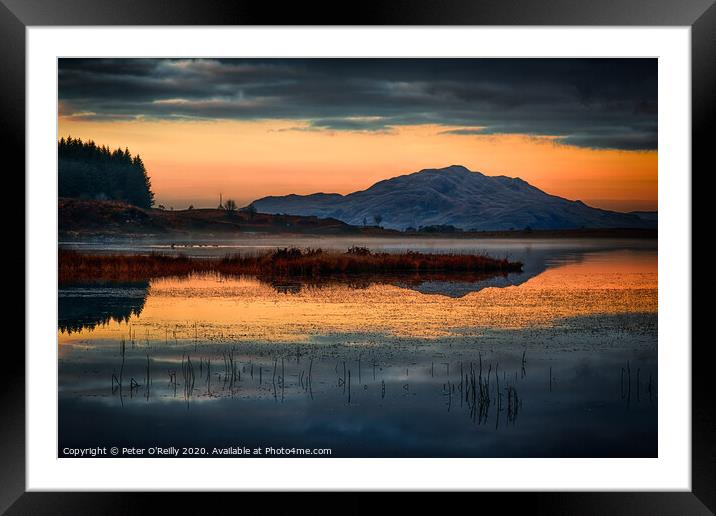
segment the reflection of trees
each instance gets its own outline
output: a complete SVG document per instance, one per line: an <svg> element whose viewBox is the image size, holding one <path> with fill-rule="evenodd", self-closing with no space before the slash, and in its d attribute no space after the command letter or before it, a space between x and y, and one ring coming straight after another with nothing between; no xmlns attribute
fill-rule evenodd
<svg viewBox="0 0 716 516"><path fill-rule="evenodd" d="M71 333L80 331L84 329L93 329L97 326L104 325L111 321L126 322L133 315L139 315L143 309L148 293L149 281L138 281L127 283L87 283L64 285L59 288L58 303L58 329L63 332Z"/></svg>

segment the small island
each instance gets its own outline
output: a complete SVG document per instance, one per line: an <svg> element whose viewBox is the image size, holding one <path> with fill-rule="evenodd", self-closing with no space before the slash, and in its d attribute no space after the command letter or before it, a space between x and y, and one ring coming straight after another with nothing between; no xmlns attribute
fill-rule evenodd
<svg viewBox="0 0 716 516"><path fill-rule="evenodd" d="M280 248L267 253L251 255L228 255L222 258L199 258L182 255L175 256L156 253L124 255L120 254L92 254L64 251L59 252L59 282L85 281L89 279L105 281L122 281L206 273L217 273L225 275L252 275L264 278L326 279L333 277L385 274L463 273L489 275L522 271L522 263L477 254L425 253L410 251L399 253L372 252L367 247L352 246L346 252L328 251L320 249Z"/></svg>

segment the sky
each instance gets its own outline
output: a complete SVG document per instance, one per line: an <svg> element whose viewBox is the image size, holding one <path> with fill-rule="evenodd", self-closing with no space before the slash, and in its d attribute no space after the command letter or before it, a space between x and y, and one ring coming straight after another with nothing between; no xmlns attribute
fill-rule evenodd
<svg viewBox="0 0 716 516"><path fill-rule="evenodd" d="M217 206L220 194L243 206L262 196L324 192L348 193L366 188L380 180L429 168L462 165L485 174L519 177L552 194L619 211L657 209L657 59L59 59L58 137L72 136L140 154L150 174L157 202L176 209Z"/></svg>

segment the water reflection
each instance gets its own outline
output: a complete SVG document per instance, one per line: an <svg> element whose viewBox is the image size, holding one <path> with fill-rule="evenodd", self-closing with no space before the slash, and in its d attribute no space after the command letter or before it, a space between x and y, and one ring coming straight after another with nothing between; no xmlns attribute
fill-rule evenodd
<svg viewBox="0 0 716 516"><path fill-rule="evenodd" d="M479 456L634 457L657 456L657 286L656 251L651 249L620 248L551 254L545 260L546 270L516 284L500 284L507 278L368 278L312 284L214 276L153 280L145 284L115 286L62 286L59 331L59 442L63 446L285 446L333 448L334 456L445 457Z"/></svg>
<svg viewBox="0 0 716 516"><path fill-rule="evenodd" d="M147 298L150 283L149 280L125 283L92 282L61 285L58 291L58 328L63 333L71 333L106 325L111 322L120 323L126 323L133 317L138 317L141 313Z"/></svg>
<svg viewBox="0 0 716 516"><path fill-rule="evenodd" d="M100 253L158 253L199 257L222 257L228 254L251 254L262 253L282 247L315 248L343 251L353 246L363 246L379 252L403 252L408 251L431 253L474 253L523 262L523 273L493 278L492 283L485 286L503 286L518 285L556 265L579 262L585 255L616 251L624 251L656 253L657 241L652 239L608 238L491 238L481 239L459 238L402 238L348 237L332 236L316 237L293 235L270 236L252 235L233 239L219 240L187 239L183 240L140 239L124 240L120 239L83 242L61 242L59 248Z"/></svg>
<svg viewBox="0 0 716 516"><path fill-rule="evenodd" d="M286 279L282 280L263 280L259 278L250 278L270 285L279 293L299 293L304 289L322 289L346 287L352 290L361 290L368 289L373 286L390 285L405 289L409 289L425 294L437 294L450 297L462 297L472 292L476 292L489 287L502 287L514 284L514 280L509 282L508 278L517 278L523 273L497 273L485 274L424 272L419 274L371 275L335 276L327 278L318 278L311 280Z"/></svg>
<svg viewBox="0 0 716 516"><path fill-rule="evenodd" d="M436 283L432 281L411 283L406 280L381 282L372 279L363 284L336 281L323 284L267 283L248 277L227 277L208 275L152 280L141 316L131 316L128 322L146 338L169 340L193 340L196 327L200 338L212 341L224 339L240 342L308 342L333 334L370 333L419 338L435 338L441 336L479 336L485 328L529 328L551 326L566 318L599 314L656 313L658 298L655 254L630 251L614 251L610 253L588 253L581 261L556 266L518 286L486 287L478 280L473 283L442 281L443 295L427 295L421 291ZM127 325L111 321L86 336L93 338L119 338ZM60 345L70 345L85 336L60 334Z"/></svg>
<svg viewBox="0 0 716 516"><path fill-rule="evenodd" d="M483 342L468 343L455 338L429 343L391 339L320 345L235 344L203 342L165 345L158 342L126 341L125 356L115 342L97 343L91 354L75 349L60 361L60 441L63 447L91 443L134 446L317 446L333 448L335 456L656 456L657 375L656 355L651 338L629 336L596 353L593 349L618 326L616 321L611 329L585 339L584 328L577 324L559 339L553 331L535 332L515 331L490 333ZM583 339L579 349L571 350L576 339ZM639 319L632 319L629 326L641 325Z"/></svg>
<svg viewBox="0 0 716 516"><path fill-rule="evenodd" d="M194 275L186 277L132 282L92 282L61 284L58 290L58 327L61 333L71 334L86 330L93 330L98 326L105 326L111 323L129 323L131 319L138 320L143 310L152 284L154 292L161 291L169 284L178 284L199 289L207 281L225 285L242 280L262 285L268 285L280 294L298 294L304 290L329 289L338 287L350 290L364 290L376 285L391 285L424 293L437 294L453 297L460 297L496 284L505 274L454 274L424 273L417 275L361 275L350 277L334 277L309 281L285 280L264 280L254 277L229 277L213 275Z"/></svg>

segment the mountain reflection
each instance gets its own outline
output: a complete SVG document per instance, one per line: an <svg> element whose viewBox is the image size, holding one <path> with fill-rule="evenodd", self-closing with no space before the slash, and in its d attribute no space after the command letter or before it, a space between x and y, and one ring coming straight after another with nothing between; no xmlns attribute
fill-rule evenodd
<svg viewBox="0 0 716 516"><path fill-rule="evenodd" d="M503 287L517 284L527 279L523 273L497 274L436 273L435 273L422 273L418 274L384 275L334 276L329 278L305 279L264 279L260 277L254 278L259 281L272 287L279 293L288 294L299 293L305 288L330 288L336 286L342 286L357 290L363 290L378 285L389 285L404 289L412 290L425 294L436 294L456 298L462 297L472 292L476 292L488 287Z"/></svg>
<svg viewBox="0 0 716 516"><path fill-rule="evenodd" d="M69 333L84 329L113 340L124 321L136 325L151 339L197 339L197 332L207 337L239 341L284 342L308 341L322 334L381 331L388 334L426 338L444 335L464 334L466 327L519 328L550 325L566 317L619 313L651 313L657 310L657 265L654 251L619 250L592 253L561 254L540 262L549 264L543 273L534 265L524 273L492 276L445 273L389 275L332 276L320 279L233 277L214 274L152 279L139 283L128 284L60 285L60 313L59 322L60 344L70 342Z"/></svg>
<svg viewBox="0 0 716 516"><path fill-rule="evenodd" d="M106 325L111 321L118 322L128 322L132 316L139 316L144 308L149 292L151 279L146 281L115 283L101 282L62 285L59 290L58 299L58 328L60 332L70 334ZM357 290L364 290L376 285L390 285L427 294L437 294L457 298L487 287L514 284L507 279L508 275L432 274L385 276L337 277L306 281L252 278L272 287L279 294L298 294L305 288L321 289L342 286ZM508 276L520 276L520 274L511 274Z"/></svg>

